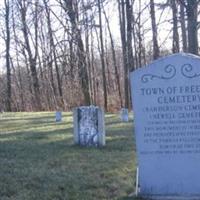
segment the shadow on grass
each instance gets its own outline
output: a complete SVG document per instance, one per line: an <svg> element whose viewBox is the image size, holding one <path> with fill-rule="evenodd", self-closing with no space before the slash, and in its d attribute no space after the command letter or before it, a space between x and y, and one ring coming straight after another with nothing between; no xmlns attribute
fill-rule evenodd
<svg viewBox="0 0 200 200"><path fill-rule="evenodd" d="M125 125L123 126L127 125L130 125L130 122L132 125L133 121L134 120L129 120L129 122L123 122L119 120L114 120L116 121L110 121L106 123L107 126L112 125L112 126L117 124L118 125Z"/></svg>
<svg viewBox="0 0 200 200"><path fill-rule="evenodd" d="M14 114L5 113L5 114L0 115L0 122L4 122L12 120L16 121L27 120L31 120L35 121L36 120L43 121L47 121L49 119L53 119L51 120L55 122L55 111L54 113L52 112L46 113L45 111L44 115L42 112L37 114L31 112L29 113L21 113L21 115L19 115L19 113ZM62 114L62 118L72 117L72 113L70 112L63 112ZM42 116L38 115L41 114ZM17 114L17 118L16 115L16 114Z"/></svg>
<svg viewBox="0 0 200 200"><path fill-rule="evenodd" d="M73 145L73 132L72 127L66 127L72 122L64 121L59 124L44 122L47 124L38 123L38 129L34 130L37 114L33 120L27 121L25 126L23 126L23 121L19 121L18 127L16 124L16 129L21 128L20 132L12 130L7 134L0 134L0 188L0 198L8 200L19 200L23 199L30 200L40 199L45 200L62 200L66 199L75 200L79 199L88 200L116 199L127 200L131 199L127 197L134 189L135 175L135 156L132 132L131 127L125 129L116 123L116 127L108 130L106 146L103 148L97 148L91 147L87 148ZM0 124L0 128L5 125Z"/></svg>
<svg viewBox="0 0 200 200"><path fill-rule="evenodd" d="M145 199L138 197L123 197L121 198L117 199L119 200L145 200ZM147 200L147 199L146 198L146 200Z"/></svg>
<svg viewBox="0 0 200 200"><path fill-rule="evenodd" d="M64 135L70 132L72 137L73 137L72 132L72 128L59 128L61 129L56 129L49 131L42 131L34 130L36 131L30 130L29 132L28 128L26 131L15 132L11 133L1 133L0 135L0 139L6 139L6 138L10 141L12 141L12 137L14 141L21 140L31 140L42 139L46 139L48 140L51 136L55 136Z"/></svg>

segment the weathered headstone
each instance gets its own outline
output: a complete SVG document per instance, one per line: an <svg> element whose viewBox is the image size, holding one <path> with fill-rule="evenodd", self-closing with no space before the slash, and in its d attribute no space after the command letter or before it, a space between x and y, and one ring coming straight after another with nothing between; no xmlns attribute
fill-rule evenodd
<svg viewBox="0 0 200 200"><path fill-rule="evenodd" d="M105 131L104 118L104 114L103 110L98 107L94 106L81 106L83 107L75 108L73 112L74 124L74 143L77 144L84 146L104 146L105 144Z"/></svg>
<svg viewBox="0 0 200 200"><path fill-rule="evenodd" d="M56 123L57 122L61 122L62 120L62 112L60 111L56 111L55 116Z"/></svg>
<svg viewBox="0 0 200 200"><path fill-rule="evenodd" d="M131 85L135 127L136 143L139 169L138 180L139 189L138 194L149 199L181 199L179 200L188 199L200 199L200 57L189 54L175 54L165 58L159 59L148 66L137 70L131 73Z"/></svg>
<svg viewBox="0 0 200 200"><path fill-rule="evenodd" d="M128 122L129 120L129 113L128 109L124 108L122 108L121 111L121 121L124 122Z"/></svg>
<svg viewBox="0 0 200 200"><path fill-rule="evenodd" d="M2 119L4 111L3 109L0 109L0 116Z"/></svg>

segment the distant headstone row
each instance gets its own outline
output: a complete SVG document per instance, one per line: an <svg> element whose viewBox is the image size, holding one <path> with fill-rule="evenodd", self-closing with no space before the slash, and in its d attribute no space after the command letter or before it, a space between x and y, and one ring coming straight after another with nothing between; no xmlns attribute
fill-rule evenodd
<svg viewBox="0 0 200 200"><path fill-rule="evenodd" d="M148 66L135 71L131 75L131 82L135 127L137 154L138 158L139 168L137 191L139 195L148 199L161 199L200 200L200 107L200 57L188 54L176 54L168 57L157 60Z"/></svg>

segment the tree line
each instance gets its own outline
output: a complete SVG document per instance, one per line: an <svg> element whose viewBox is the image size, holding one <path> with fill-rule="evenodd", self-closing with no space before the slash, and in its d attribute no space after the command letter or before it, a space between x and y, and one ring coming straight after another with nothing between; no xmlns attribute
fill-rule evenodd
<svg viewBox="0 0 200 200"><path fill-rule="evenodd" d="M0 109L8 111L28 111L51 110L69 110L74 107L82 105L96 105L103 106L106 111L114 111L123 107L128 108L130 107L129 73L146 64L153 60L170 53L187 52L198 54L198 30L199 24L198 20L199 10L198 11L199 0L163 0L158 2L154 0L61 0L4 0L1 10L0 25L2 32L0 36L4 43L5 51L3 51L1 61L1 66L4 70L0 75ZM116 8L117 17L116 21L119 25L120 40L116 40L112 27L108 10ZM167 48L161 45L161 37L163 41L163 33L159 28L165 24L169 25L168 43L172 43ZM168 19L163 19L162 15L167 9L170 13ZM146 37L150 35L151 40L146 43ZM144 24L149 22L149 28Z"/></svg>

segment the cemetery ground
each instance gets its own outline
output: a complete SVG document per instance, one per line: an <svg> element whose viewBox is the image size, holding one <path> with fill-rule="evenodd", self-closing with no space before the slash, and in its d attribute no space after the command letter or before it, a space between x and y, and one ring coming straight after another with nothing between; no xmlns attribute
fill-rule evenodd
<svg viewBox="0 0 200 200"><path fill-rule="evenodd" d="M87 148L77 146L73 144L73 124L72 113L63 112L63 122L55 123L55 113L51 112L37 113L6 113L0 114L0 199L3 200L95 200L136 200L129 194L134 193L136 164L135 147L133 135L133 124L132 119L127 123L122 123L118 114L106 114L106 146L102 148L97 148L91 147Z"/></svg>

